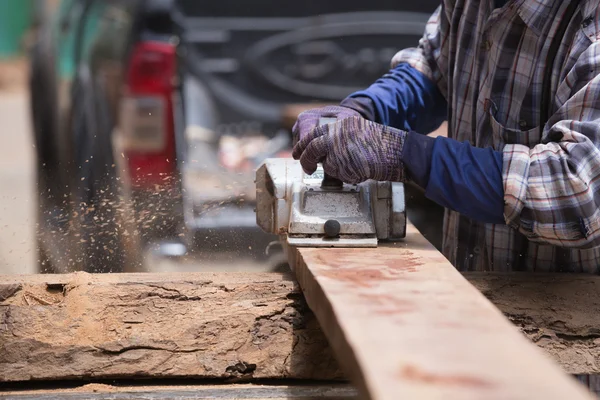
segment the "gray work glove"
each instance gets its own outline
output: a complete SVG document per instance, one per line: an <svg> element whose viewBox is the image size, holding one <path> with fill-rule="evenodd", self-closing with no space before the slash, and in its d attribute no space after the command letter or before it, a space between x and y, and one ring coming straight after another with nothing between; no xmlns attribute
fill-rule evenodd
<svg viewBox="0 0 600 400"><path fill-rule="evenodd" d="M292 129L293 141L294 144L305 138L308 135L319 125L319 120L322 118L334 118L339 120L354 116L361 116L358 112L351 108L340 106L326 106L320 108L310 109L299 114L298 118Z"/></svg>
<svg viewBox="0 0 600 400"><path fill-rule="evenodd" d="M405 171L402 159L402 151L407 133L403 131L369 121L359 116L352 116L342 119L338 116L337 122L316 127L310 131L304 133L293 149L293 158L299 160L305 172L311 174L315 172L318 163L322 163L325 173L346 183L359 183L369 179L381 181L404 181Z"/></svg>

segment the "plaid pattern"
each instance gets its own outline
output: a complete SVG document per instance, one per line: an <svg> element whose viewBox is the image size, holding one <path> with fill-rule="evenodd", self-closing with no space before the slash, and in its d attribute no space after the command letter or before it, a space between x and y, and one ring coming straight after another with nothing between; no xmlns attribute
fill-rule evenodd
<svg viewBox="0 0 600 400"><path fill-rule="evenodd" d="M455 212L447 211L444 222L444 255L461 271L486 270L503 271L516 270L600 273L600 0L581 0L563 38L553 66L549 120L541 130L539 124L544 70L549 48L570 0L512 0L503 8L494 10L493 0L445 0L428 22L425 33L417 48L403 50L394 57L392 65L407 62L436 82L449 104L449 137L481 147L491 147L504 153L503 167L506 225L483 224L468 219Z"/></svg>

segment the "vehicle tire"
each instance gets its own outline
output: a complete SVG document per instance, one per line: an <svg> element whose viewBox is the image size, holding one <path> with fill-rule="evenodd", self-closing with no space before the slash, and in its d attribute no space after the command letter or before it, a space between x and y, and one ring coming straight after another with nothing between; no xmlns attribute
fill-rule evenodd
<svg viewBox="0 0 600 400"><path fill-rule="evenodd" d="M32 123L32 138L35 150L35 187L37 204L36 215L37 222L35 234L36 238L37 272L42 273L59 273L45 249L46 245L41 237L43 229L48 229L47 221L52 213L52 197L57 195L56 190L58 186L53 180L57 164L55 145L55 128L54 110L49 101L54 98L51 84L50 67L44 64L43 46L38 42L32 47L30 57L28 82L29 86L29 110Z"/></svg>
<svg viewBox="0 0 600 400"><path fill-rule="evenodd" d="M127 237L136 235L123 220L127 212L121 201L120 188L113 159L111 140L112 123L109 115L101 104L103 100L100 85L90 84L89 75L83 72L83 80L76 83L73 92L72 132L74 139L74 170L71 197L73 206L72 219L73 231L71 237L77 256L77 262L84 271L98 273L131 271L138 270L141 259L140 252Z"/></svg>
<svg viewBox="0 0 600 400"><path fill-rule="evenodd" d="M37 266L37 273L44 274L50 274L61 273L55 267L50 259L47 255L42 242L36 234Z"/></svg>

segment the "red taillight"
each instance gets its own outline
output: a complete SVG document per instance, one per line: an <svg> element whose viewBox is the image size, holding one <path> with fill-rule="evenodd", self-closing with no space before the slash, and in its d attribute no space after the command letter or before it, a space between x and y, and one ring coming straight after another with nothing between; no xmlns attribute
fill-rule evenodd
<svg viewBox="0 0 600 400"><path fill-rule="evenodd" d="M172 45L161 42L142 42L137 45L132 54L127 79L129 90L136 94L153 94L157 93L170 94L172 90L172 83L175 72L175 49Z"/></svg>
<svg viewBox="0 0 600 400"><path fill-rule="evenodd" d="M174 46L161 42L140 42L134 49L130 60L124 96L121 105L119 137L123 154L127 160L128 170L132 185L139 187L152 187L157 184L165 185L175 173L175 146L173 112L173 82L176 72Z"/></svg>

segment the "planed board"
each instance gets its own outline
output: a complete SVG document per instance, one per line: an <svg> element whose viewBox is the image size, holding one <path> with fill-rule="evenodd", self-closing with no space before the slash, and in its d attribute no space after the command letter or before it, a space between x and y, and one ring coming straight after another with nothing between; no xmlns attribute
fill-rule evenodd
<svg viewBox="0 0 600 400"><path fill-rule="evenodd" d="M591 395L531 343L409 223L406 241L371 249L347 249L303 248L290 251L289 257L308 304L317 317L342 367L365 399L387 400L408 399L591 399Z"/></svg>

